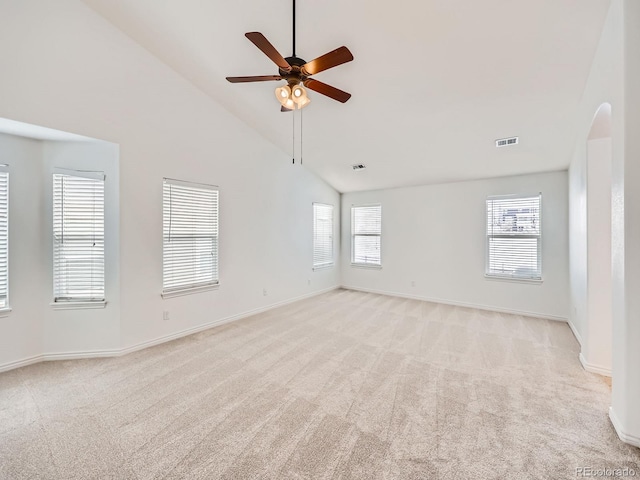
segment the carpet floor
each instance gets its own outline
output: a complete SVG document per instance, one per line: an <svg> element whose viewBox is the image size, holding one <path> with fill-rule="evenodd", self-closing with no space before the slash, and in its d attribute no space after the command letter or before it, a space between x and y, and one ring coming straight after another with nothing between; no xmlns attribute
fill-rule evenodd
<svg viewBox="0 0 640 480"><path fill-rule="evenodd" d="M344 290L338 290L119 358L46 362L0 374L0 479L462 479L576 479L576 468L632 468L640 475L640 450L620 442L607 417L611 389L605 378L584 371L578 361L579 346L565 323Z"/></svg>

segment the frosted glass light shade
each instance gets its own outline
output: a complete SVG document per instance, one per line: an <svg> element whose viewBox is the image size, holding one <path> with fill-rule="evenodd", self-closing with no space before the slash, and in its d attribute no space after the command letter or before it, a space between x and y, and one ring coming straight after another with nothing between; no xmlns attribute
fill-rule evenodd
<svg viewBox="0 0 640 480"><path fill-rule="evenodd" d="M295 85L292 87L285 85L286 86L279 87L275 89L275 95L282 106L290 110L299 109L303 108L311 102L307 95L306 89L300 85Z"/></svg>
<svg viewBox="0 0 640 480"><path fill-rule="evenodd" d="M301 109L308 105L311 101L306 95L304 97L297 102L297 108L300 109Z"/></svg>
<svg viewBox="0 0 640 480"><path fill-rule="evenodd" d="M285 85L286 86L279 87L275 89L275 93L276 97L281 104L282 105L286 107L285 103L291 99L291 90L289 86Z"/></svg>
<svg viewBox="0 0 640 480"><path fill-rule="evenodd" d="M305 92L304 88L299 85L297 85L293 87L292 92L294 98L299 98L303 96L306 96L306 92Z"/></svg>
<svg viewBox="0 0 640 480"><path fill-rule="evenodd" d="M299 109L303 108L310 103L306 90L300 85L295 85L292 90L293 100L296 104L296 108Z"/></svg>

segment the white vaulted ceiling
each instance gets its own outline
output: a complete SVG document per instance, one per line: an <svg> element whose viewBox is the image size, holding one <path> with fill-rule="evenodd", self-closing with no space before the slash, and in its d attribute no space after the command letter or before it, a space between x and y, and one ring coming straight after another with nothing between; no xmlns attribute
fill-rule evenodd
<svg viewBox="0 0 640 480"><path fill-rule="evenodd" d="M352 93L353 97L344 105L310 91L312 102L303 112L304 164L342 192L432 183L566 169L575 140L572 121L585 85L610 0L402 0L390 2L323 0L297 0L297 56L309 60L345 44L356 60L313 77ZM216 0L83 0L87 4L285 152L291 154L292 132L291 114L281 113L273 92L278 83L229 84L225 76L277 74L277 67L243 36L246 31L261 31L285 57L291 54L291 0L248 0L235 2ZM519 135L519 145L496 150L494 139ZM353 163L366 163L366 171L352 171Z"/></svg>

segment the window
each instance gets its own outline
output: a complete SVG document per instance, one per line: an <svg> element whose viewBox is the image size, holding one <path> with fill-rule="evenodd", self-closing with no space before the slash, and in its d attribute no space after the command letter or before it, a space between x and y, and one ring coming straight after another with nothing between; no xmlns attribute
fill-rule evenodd
<svg viewBox="0 0 640 480"><path fill-rule="evenodd" d="M6 165L0 165L0 310L6 310L9 308L8 297L8 239L8 217L9 213L8 202L9 175Z"/></svg>
<svg viewBox="0 0 640 480"><path fill-rule="evenodd" d="M314 269L332 266L334 261L333 258L333 206L317 203L313 203L313 265Z"/></svg>
<svg viewBox="0 0 640 480"><path fill-rule="evenodd" d="M53 274L54 302L104 302L104 174L100 172L80 172L56 169L53 175Z"/></svg>
<svg viewBox="0 0 640 480"><path fill-rule="evenodd" d="M364 266L381 266L381 205L368 205L364 206L352 206L351 212L352 244L352 250L351 261L353 265Z"/></svg>
<svg viewBox="0 0 640 480"><path fill-rule="evenodd" d="M533 196L503 196L487 197L487 258L486 275L490 276L512 278L541 280L541 194Z"/></svg>
<svg viewBox="0 0 640 480"><path fill-rule="evenodd" d="M217 187L180 181L165 178L163 188L163 296L200 288L217 286L218 282L218 214L219 193Z"/></svg>

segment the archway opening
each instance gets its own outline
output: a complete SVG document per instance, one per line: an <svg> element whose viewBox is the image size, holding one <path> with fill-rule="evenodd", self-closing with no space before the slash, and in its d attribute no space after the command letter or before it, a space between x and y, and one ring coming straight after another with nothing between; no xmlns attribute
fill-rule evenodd
<svg viewBox="0 0 640 480"><path fill-rule="evenodd" d="M587 323L580 359L587 370L611 377L612 361L612 344L613 320L612 297L611 203L612 183L612 126L611 105L605 102L599 108L594 117L587 141L587 166L586 170L587 212Z"/></svg>

